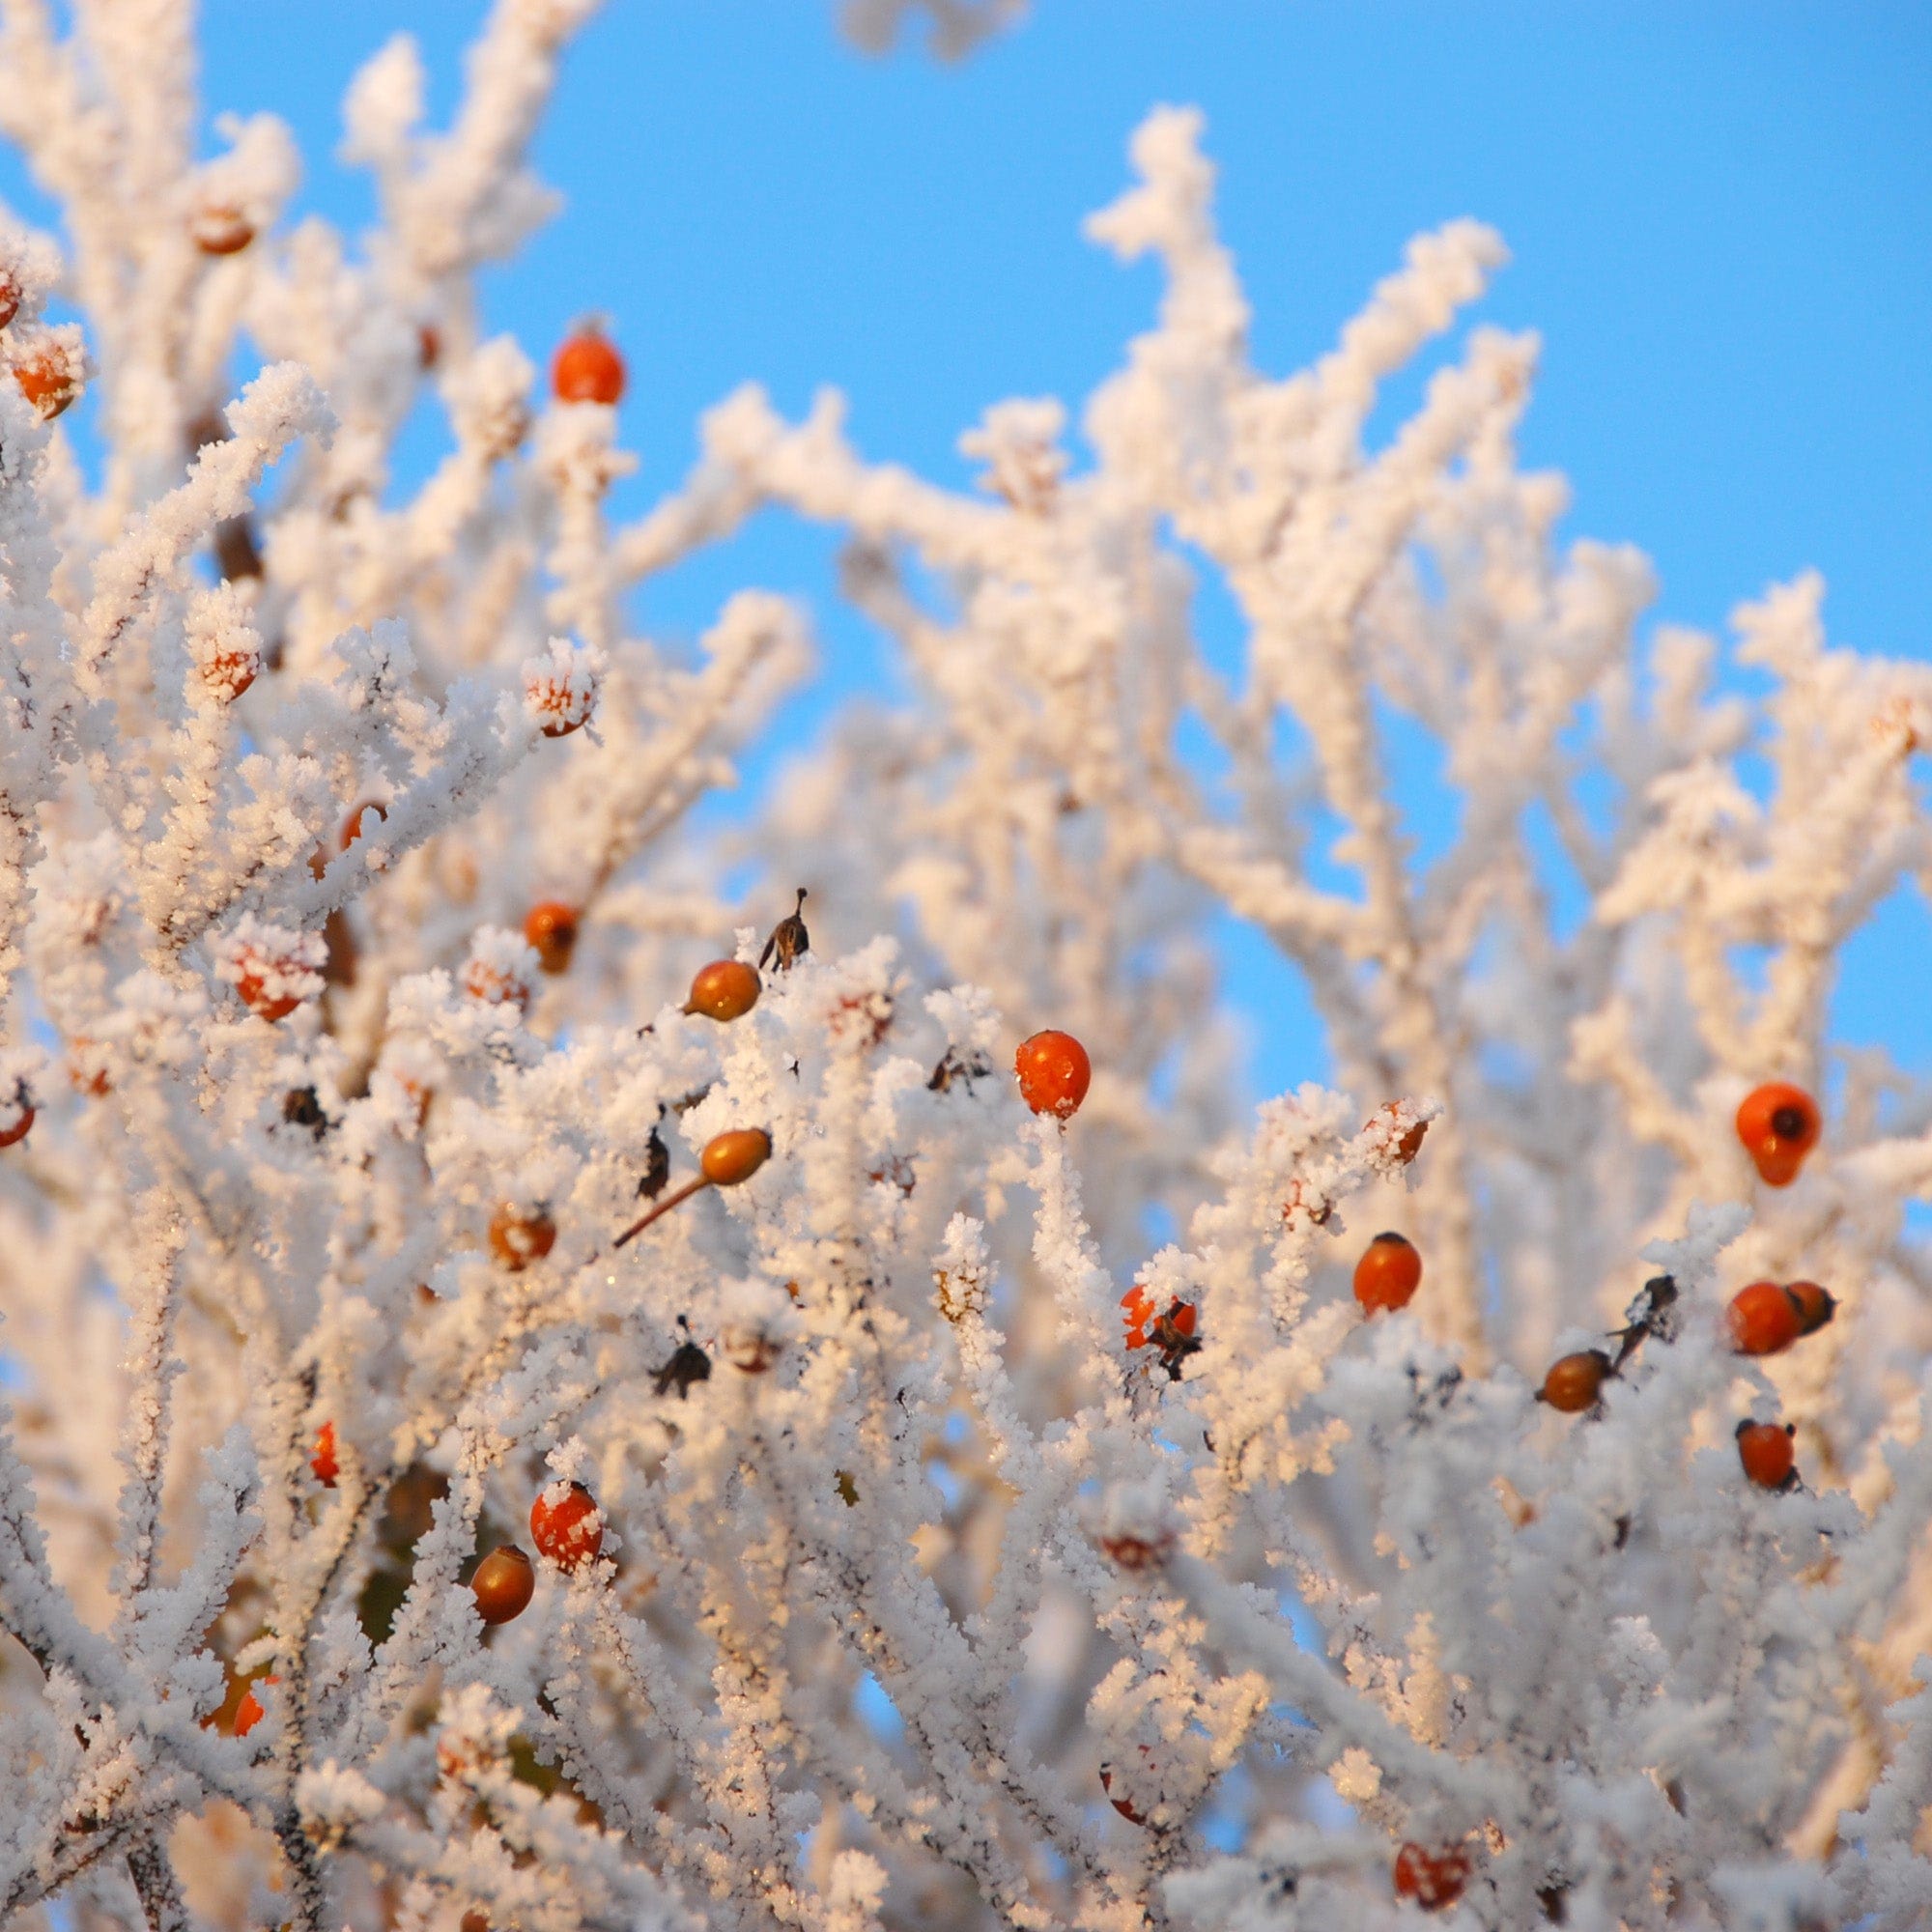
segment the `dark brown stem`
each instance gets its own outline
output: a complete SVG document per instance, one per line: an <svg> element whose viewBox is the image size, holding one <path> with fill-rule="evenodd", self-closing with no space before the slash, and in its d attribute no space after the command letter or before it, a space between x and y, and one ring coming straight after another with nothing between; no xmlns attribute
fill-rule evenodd
<svg viewBox="0 0 1932 1932"><path fill-rule="evenodd" d="M620 1248L640 1233L658 1218L696 1192L712 1184L708 1177L700 1175L654 1205L646 1213L615 1238L612 1244L613 1249Z"/></svg>

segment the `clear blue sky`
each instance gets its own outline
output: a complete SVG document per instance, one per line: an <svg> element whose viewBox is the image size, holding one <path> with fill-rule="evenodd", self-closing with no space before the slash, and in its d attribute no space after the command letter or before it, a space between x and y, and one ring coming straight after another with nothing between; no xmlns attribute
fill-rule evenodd
<svg viewBox="0 0 1932 1932"><path fill-rule="evenodd" d="M851 51L814 0L614 0L572 53L539 161L570 205L517 270L491 284L492 318L542 354L576 311L610 310L635 372L626 431L646 461L638 502L682 472L699 410L750 376L794 412L826 381L849 392L855 440L869 453L963 479L953 440L992 398L1054 391L1076 404L1149 315L1155 283L1082 243L1079 219L1122 185L1126 134L1153 101L1199 102L1222 175L1221 213L1255 303L1258 360L1282 371L1320 352L1415 230L1467 213L1498 226L1516 254L1482 313L1544 334L1543 376L1524 437L1528 458L1573 479L1571 532L1636 542L1657 560L1663 616L1716 626L1737 600L1808 564L1827 574L1834 636L1875 652L1927 655L1932 468L1932 10L1919 5L1461 0L1037 0L1033 19L961 67L940 67L910 47L880 61ZM209 107L279 111L312 157L306 203L357 225L367 193L330 162L342 88L361 58L400 26L418 33L445 109L479 4L213 0L205 9ZM729 583L753 577L831 607L828 543L780 527L650 592L644 615L667 630L698 629ZM1842 1009L1848 1031L1871 1034L1921 920L1889 925ZM832 625L826 686L791 722L799 731L877 664L855 627ZM1279 1039L1256 1069L1268 1084L1302 1071L1301 1048ZM0 192L18 194L17 169L2 157ZM1932 1061L1932 1022L1907 1049Z"/></svg>

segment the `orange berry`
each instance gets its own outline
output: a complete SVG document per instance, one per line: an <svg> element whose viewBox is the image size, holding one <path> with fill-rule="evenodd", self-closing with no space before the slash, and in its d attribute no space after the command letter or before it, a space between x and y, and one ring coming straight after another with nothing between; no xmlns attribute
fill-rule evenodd
<svg viewBox="0 0 1932 1932"><path fill-rule="evenodd" d="M529 1557L514 1545L504 1545L485 1556L472 1575L470 1585L479 1616L486 1625L500 1625L519 1616L531 1601L534 1592L535 1575Z"/></svg>
<svg viewBox="0 0 1932 1932"><path fill-rule="evenodd" d="M265 975L244 971L235 983L238 996L256 1015L270 1022L275 1022L293 1012L300 1003L299 996L267 994Z"/></svg>
<svg viewBox="0 0 1932 1932"><path fill-rule="evenodd" d="M1034 1114L1050 1114L1065 1122L1078 1110L1088 1093L1092 1066L1087 1052L1078 1040L1063 1032L1049 1030L1035 1034L1022 1043L1015 1054L1015 1069L1022 1096Z"/></svg>
<svg viewBox="0 0 1932 1932"><path fill-rule="evenodd" d="M1367 1313L1402 1309L1413 1297L1422 1276L1423 1264L1418 1249L1402 1234L1391 1231L1378 1234L1358 1260L1353 1274L1353 1294Z"/></svg>
<svg viewBox="0 0 1932 1932"><path fill-rule="evenodd" d="M1798 1299L1776 1283L1757 1280L1740 1291L1729 1303L1724 1320L1734 1351L1750 1356L1765 1356L1782 1351L1803 1333L1803 1314Z"/></svg>
<svg viewBox="0 0 1932 1932"><path fill-rule="evenodd" d="M719 959L700 968L693 980L684 1011L688 1014L708 1016L718 1022L729 1022L746 1015L756 1004L761 992L761 980L753 967L734 959Z"/></svg>
<svg viewBox="0 0 1932 1932"><path fill-rule="evenodd" d="M333 1489L337 1484L339 1473L335 1426L331 1420L324 1422L318 1434L315 1449L310 1460L310 1465L317 1480L326 1488Z"/></svg>
<svg viewBox="0 0 1932 1932"><path fill-rule="evenodd" d="M1735 1123L1738 1136L1767 1185L1780 1187L1792 1183L1803 1161L1820 1138L1823 1122L1816 1103L1808 1093L1793 1084L1777 1082L1762 1085L1752 1091L1738 1107Z"/></svg>
<svg viewBox="0 0 1932 1932"><path fill-rule="evenodd" d="M579 916L575 908L561 901L541 901L528 912L524 926L525 937L537 953L543 970L550 975L563 975L570 966L579 930Z"/></svg>
<svg viewBox="0 0 1932 1932"><path fill-rule="evenodd" d="M1829 1323L1833 1318L1837 1304L1834 1297L1819 1284L1805 1279L1785 1284L1784 1290L1800 1310L1800 1335L1810 1335Z"/></svg>
<svg viewBox="0 0 1932 1932"><path fill-rule="evenodd" d="M339 835L339 848L345 851L363 835L366 814L373 810L380 819L386 820L386 806L383 801L371 799L358 803L345 819Z"/></svg>
<svg viewBox="0 0 1932 1932"><path fill-rule="evenodd" d="M749 1128L724 1131L708 1141L700 1154L700 1167L706 1179L716 1185L728 1186L742 1183L757 1172L772 1152L772 1140L762 1129Z"/></svg>
<svg viewBox="0 0 1932 1932"><path fill-rule="evenodd" d="M15 364L14 374L19 389L43 420L49 420L63 412L77 399L83 389L80 372L57 341L49 341L30 357Z"/></svg>
<svg viewBox="0 0 1932 1932"><path fill-rule="evenodd" d="M245 1691L236 1708L233 1725L233 1733L237 1738L245 1736L267 1713L253 1690Z"/></svg>
<svg viewBox="0 0 1932 1932"><path fill-rule="evenodd" d="M19 1115L14 1124L0 1131L0 1149L11 1147L24 1139L33 1125L36 1116L35 1108L21 1099L16 1103L19 1109Z"/></svg>
<svg viewBox="0 0 1932 1932"><path fill-rule="evenodd" d="M1747 1477L1755 1485L1774 1491L1789 1488L1795 1479L1794 1426L1746 1420L1737 1425L1736 1437L1741 1463Z"/></svg>
<svg viewBox="0 0 1932 1932"><path fill-rule="evenodd" d="M557 1236L556 1224L542 1207L526 1213L507 1202L499 1206L489 1224L489 1243L494 1254L511 1272L518 1272L550 1254Z"/></svg>
<svg viewBox="0 0 1932 1932"><path fill-rule="evenodd" d="M460 1921L460 1932L492 1932L492 1925L488 1914L479 1908L472 1908L465 1912Z"/></svg>
<svg viewBox="0 0 1932 1932"><path fill-rule="evenodd" d="M1564 1356L1550 1366L1537 1399L1561 1412L1577 1413L1590 1408L1598 1400L1603 1382L1610 1376L1612 1365L1607 1355L1596 1349Z"/></svg>
<svg viewBox="0 0 1932 1932"><path fill-rule="evenodd" d="M550 1502L547 1492L539 1494L532 1506L529 1524L537 1551L567 1571L581 1562L598 1556L603 1543L603 1522L594 1498L586 1486L573 1481L561 1501Z"/></svg>
<svg viewBox="0 0 1932 1932"><path fill-rule="evenodd" d="M593 325L583 325L557 350L553 368L553 390L559 403L590 402L614 406L620 400L625 388L626 371L622 357L605 334Z"/></svg>
<svg viewBox="0 0 1932 1932"><path fill-rule="evenodd" d="M1450 1846L1433 1853L1411 1840L1401 1845L1393 1864L1393 1886L1398 1896L1413 1900L1426 1911L1445 1910L1460 1898L1471 1875L1471 1861L1460 1847Z"/></svg>
<svg viewBox="0 0 1932 1932"><path fill-rule="evenodd" d="M211 205L198 210L190 220L190 235L200 253L213 257L236 254L248 246L255 237L255 226L241 210L231 206Z"/></svg>

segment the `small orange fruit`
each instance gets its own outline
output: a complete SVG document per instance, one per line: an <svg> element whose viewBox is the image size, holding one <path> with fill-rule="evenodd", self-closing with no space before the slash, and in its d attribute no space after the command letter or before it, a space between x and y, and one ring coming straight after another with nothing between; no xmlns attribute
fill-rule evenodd
<svg viewBox="0 0 1932 1932"><path fill-rule="evenodd" d="M330 1420L324 1422L318 1434L315 1449L310 1460L310 1465L316 1478L324 1487L331 1489L336 1487L339 1475L335 1424Z"/></svg>
<svg viewBox="0 0 1932 1932"><path fill-rule="evenodd" d="M749 1179L768 1159L772 1151L771 1138L761 1128L726 1130L707 1142L700 1155L700 1167L706 1179L718 1186L735 1185Z"/></svg>
<svg viewBox="0 0 1932 1932"><path fill-rule="evenodd" d="M1836 1299L1819 1284L1805 1279L1785 1284L1784 1293L1793 1299L1799 1310L1801 1335L1810 1335L1829 1323L1835 1314Z"/></svg>
<svg viewBox="0 0 1932 1932"><path fill-rule="evenodd" d="M1378 1234L1359 1258L1353 1273L1353 1294L1367 1313L1405 1308L1415 1293L1423 1274L1422 1257L1412 1243L1400 1233L1391 1231Z"/></svg>
<svg viewBox="0 0 1932 1932"><path fill-rule="evenodd" d="M688 1014L707 1016L718 1022L730 1022L746 1015L756 1004L761 992L761 980L753 967L735 959L719 959L702 966L693 980L684 1011Z"/></svg>
<svg viewBox="0 0 1932 1932"><path fill-rule="evenodd" d="M1398 1896L1410 1899L1427 1911L1444 1910L1459 1900L1471 1875L1471 1861L1460 1847L1450 1846L1433 1853L1410 1840L1400 1847L1393 1865L1393 1886Z"/></svg>
<svg viewBox="0 0 1932 1932"><path fill-rule="evenodd" d="M582 326L558 348L553 366L553 388L557 401L567 403L587 402L615 406L623 396L627 375L623 358L600 328L588 324Z"/></svg>
<svg viewBox="0 0 1932 1932"><path fill-rule="evenodd" d="M544 973L554 975L564 974L570 966L579 930L579 915L574 907L558 900L545 900L532 907L526 919L524 927L525 937L537 953Z"/></svg>
<svg viewBox="0 0 1932 1932"><path fill-rule="evenodd" d="M1591 1350L1565 1355L1550 1366L1537 1399L1561 1412L1579 1413L1591 1407L1598 1400L1603 1383L1610 1375L1612 1367L1609 1357L1601 1350Z"/></svg>
<svg viewBox="0 0 1932 1932"><path fill-rule="evenodd" d="M1794 1426L1746 1420L1737 1424L1736 1438L1741 1463L1749 1481L1774 1492L1791 1487L1795 1480Z"/></svg>
<svg viewBox="0 0 1932 1932"><path fill-rule="evenodd" d="M1738 1107L1735 1122L1737 1134L1766 1184L1776 1187L1789 1185L1822 1132L1822 1120L1816 1102L1806 1091L1789 1083L1776 1082L1762 1085L1752 1091Z"/></svg>
<svg viewBox="0 0 1932 1932"><path fill-rule="evenodd" d="M472 1575L470 1585L479 1616L486 1625L499 1625L518 1617L532 1600L536 1576L529 1557L514 1545L502 1545L485 1557Z"/></svg>
<svg viewBox="0 0 1932 1932"><path fill-rule="evenodd" d="M32 1127L36 1117L36 1109L22 1097L15 1102L18 1109L18 1117L13 1125L0 1130L0 1149L11 1147L24 1139Z"/></svg>
<svg viewBox="0 0 1932 1932"><path fill-rule="evenodd" d="M1803 1315L1798 1299L1776 1283L1757 1280L1737 1293L1726 1309L1725 1322L1734 1351L1750 1356L1765 1356L1782 1351L1803 1333Z"/></svg>
<svg viewBox="0 0 1932 1932"><path fill-rule="evenodd" d="M550 1254L557 1236L557 1227L545 1208L540 1207L527 1213L509 1203L503 1203L497 1208L489 1227L489 1244L497 1258L511 1272L518 1272Z"/></svg>
<svg viewBox="0 0 1932 1932"><path fill-rule="evenodd" d="M1035 1114L1050 1114L1065 1122L1079 1109L1089 1090L1092 1069L1088 1054L1079 1041L1064 1032L1049 1030L1033 1035L1018 1047L1015 1057L1015 1070L1023 1099Z"/></svg>
<svg viewBox="0 0 1932 1932"><path fill-rule="evenodd" d="M48 341L33 355L14 364L14 374L17 385L43 420L50 420L69 408L82 393L81 373L59 341Z"/></svg>

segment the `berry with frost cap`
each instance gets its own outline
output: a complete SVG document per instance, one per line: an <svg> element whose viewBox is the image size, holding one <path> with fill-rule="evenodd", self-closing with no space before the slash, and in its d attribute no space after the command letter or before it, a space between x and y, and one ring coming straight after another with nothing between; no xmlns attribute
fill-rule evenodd
<svg viewBox="0 0 1932 1932"><path fill-rule="evenodd" d="M600 665L590 651L576 650L561 637L549 639L548 655L529 658L522 666L526 712L546 737L558 738L572 734L587 723L593 714L598 693Z"/></svg>
<svg viewBox="0 0 1932 1932"><path fill-rule="evenodd" d="M322 969L328 955L323 935L273 925L250 914L241 918L219 950L217 976L234 986L238 998L259 1017L270 1023L284 1018L305 1000L317 997L323 989Z"/></svg>

